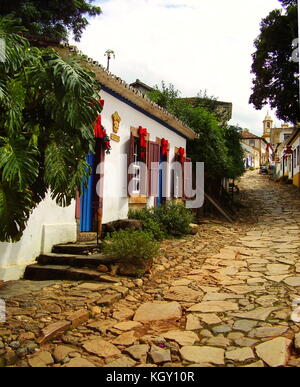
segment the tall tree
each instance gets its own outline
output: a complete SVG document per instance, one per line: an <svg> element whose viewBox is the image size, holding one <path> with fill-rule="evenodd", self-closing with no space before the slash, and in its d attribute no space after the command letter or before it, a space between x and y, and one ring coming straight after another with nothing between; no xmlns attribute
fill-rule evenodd
<svg viewBox="0 0 300 387"><path fill-rule="evenodd" d="M21 23L31 34L49 37L63 40L67 40L68 30L73 32L75 40L78 41L87 25L88 21L85 16L95 16L101 14L101 8L91 4L94 0L43 0L1 0L0 5L0 16L8 16L20 19Z"/></svg>
<svg viewBox="0 0 300 387"><path fill-rule="evenodd" d="M93 124L101 110L99 98L100 87L93 75L80 67L75 58L64 61L54 50L41 50L31 47L26 39L15 33L19 31L11 20L0 18L0 38L6 41L6 60L0 63L0 241L16 241L20 239L25 228L31 212L44 197L48 191L60 206L67 206L80 190L82 180L88 177L89 167L85 160L87 153L94 150Z"/></svg>
<svg viewBox="0 0 300 387"><path fill-rule="evenodd" d="M281 0L284 10L274 10L265 18L261 22L260 34L254 43L256 50L253 56L253 62L251 71L254 75L252 92L249 102L253 104L256 109L260 110L265 104L269 103L271 107L275 109L277 117L283 121L296 123L300 121L299 90L299 65L292 57L294 48L292 43L298 36L298 11L297 0Z"/></svg>

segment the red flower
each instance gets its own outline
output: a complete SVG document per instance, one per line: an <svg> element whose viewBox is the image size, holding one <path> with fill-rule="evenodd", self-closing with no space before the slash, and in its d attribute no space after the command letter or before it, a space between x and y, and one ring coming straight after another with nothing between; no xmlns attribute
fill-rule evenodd
<svg viewBox="0 0 300 387"><path fill-rule="evenodd" d="M178 151L179 159L179 160L181 164L185 162L185 158L184 156L185 152L184 148L180 147Z"/></svg>
<svg viewBox="0 0 300 387"><path fill-rule="evenodd" d="M140 155L141 159L144 160L146 156L146 155L147 137L148 133L146 128L141 128L143 127L139 126L138 133L139 137Z"/></svg>
<svg viewBox="0 0 300 387"><path fill-rule="evenodd" d="M163 138L162 137L161 144L161 151L162 155L167 157L168 155L168 148L169 144L168 140L167 140Z"/></svg>

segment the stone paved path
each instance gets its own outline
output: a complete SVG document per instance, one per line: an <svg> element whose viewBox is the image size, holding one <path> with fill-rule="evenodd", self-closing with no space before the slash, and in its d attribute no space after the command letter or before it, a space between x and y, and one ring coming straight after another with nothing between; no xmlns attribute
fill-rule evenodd
<svg viewBox="0 0 300 387"><path fill-rule="evenodd" d="M259 367L300 366L300 357L296 354L300 347L300 324L294 321L298 317L296 308L297 300L300 296L300 194L294 187L278 184L254 171L247 174L240 184L241 200L248 207L241 210L239 220L234 224L212 220L201 223L197 234L180 240L162 242L162 256L157 259L152 273L145 278L133 280L120 278L105 285L65 282L49 286L42 290L10 298L7 302L7 322L0 325L0 364L24 366L85 367L103 366L122 367L146 366L246 366Z"/></svg>

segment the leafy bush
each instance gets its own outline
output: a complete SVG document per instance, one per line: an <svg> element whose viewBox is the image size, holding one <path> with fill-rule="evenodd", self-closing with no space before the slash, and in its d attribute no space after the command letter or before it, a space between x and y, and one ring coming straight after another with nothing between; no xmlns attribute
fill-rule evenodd
<svg viewBox="0 0 300 387"><path fill-rule="evenodd" d="M137 219L142 221L143 223L143 230L152 234L155 239L159 241L163 240L166 236L165 230L163 229L162 225L158 222L157 218L154 213L153 208L147 209L149 208L144 208L146 209L136 210L130 210L128 214L128 218L131 219Z"/></svg>
<svg viewBox="0 0 300 387"><path fill-rule="evenodd" d="M143 221L143 226L144 230L152 234L155 239L160 240L164 239L168 235L182 235L190 233L190 225L194 220L194 216L190 210L186 208L183 203L177 203L173 201L168 201L167 203L161 206L134 211L130 210L127 216L132 219L138 219Z"/></svg>
<svg viewBox="0 0 300 387"><path fill-rule="evenodd" d="M144 231L128 230L121 230L114 232L104 240L103 252L111 257L116 259L121 262L131 264L142 268L152 263L152 259L159 253L159 244L154 238L152 234Z"/></svg>
<svg viewBox="0 0 300 387"><path fill-rule="evenodd" d="M161 226L168 234L173 235L177 235L188 234L190 231L190 225L194 220L194 216L190 210L186 208L184 204L180 203L176 203L171 201L169 201L162 206L154 208L154 215L158 222Z"/></svg>

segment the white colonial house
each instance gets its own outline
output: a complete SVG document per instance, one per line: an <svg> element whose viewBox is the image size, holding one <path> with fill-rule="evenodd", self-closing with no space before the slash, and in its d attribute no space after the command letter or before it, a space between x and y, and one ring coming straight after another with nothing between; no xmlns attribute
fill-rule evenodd
<svg viewBox="0 0 300 387"><path fill-rule="evenodd" d="M186 156L186 139L194 139L197 135L182 122L151 101L139 91L104 69L101 65L87 57L86 61L94 72L102 87L100 98L103 104L103 109L95 127L95 134L97 138L97 154L89 154L88 159L93 171L83 195L66 208L62 208L56 205L49 196L33 211L22 239L16 243L0 243L0 279L5 281L21 278L27 265L32 264L41 253L49 253L56 244L76 241L79 232L97 232L102 224L127 217L129 208L137 208L149 205L158 205L164 201L164 189L167 197L178 196L175 191L180 192L170 168L151 170L150 166L154 161L159 165L165 162L169 165L174 161L183 166ZM77 48L67 46L55 47L63 57L68 55ZM148 173L146 186L143 178L141 161L145 163ZM106 153L108 146L108 137L110 141L110 154ZM132 182L129 196L128 189L128 182ZM131 163L131 170L127 169Z"/></svg>

